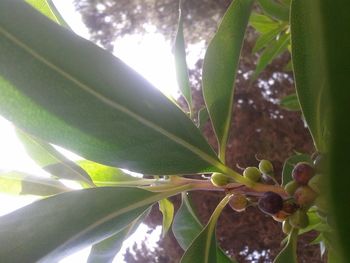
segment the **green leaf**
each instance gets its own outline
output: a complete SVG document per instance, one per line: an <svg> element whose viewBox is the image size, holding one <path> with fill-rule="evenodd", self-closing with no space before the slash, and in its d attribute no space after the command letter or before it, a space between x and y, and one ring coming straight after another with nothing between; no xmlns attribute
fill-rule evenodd
<svg viewBox="0 0 350 263"><path fill-rule="evenodd" d="M218 262L217 257L217 247L215 237L215 228L217 220L221 212L228 202L232 195L227 195L219 204L216 208L212 215L207 224L193 241L185 252L181 259L181 263L190 263L194 262L209 263L214 263Z"/></svg>
<svg viewBox="0 0 350 263"><path fill-rule="evenodd" d="M297 263L297 252L296 254L297 244L298 231L297 229L293 229L290 235L289 235L287 244L285 246L276 257L273 262L276 263Z"/></svg>
<svg viewBox="0 0 350 263"><path fill-rule="evenodd" d="M267 14L276 19L289 22L289 7L278 3L274 0L258 0L258 2L266 14Z"/></svg>
<svg viewBox="0 0 350 263"><path fill-rule="evenodd" d="M250 17L249 22L252 27L257 31L262 34L265 34L280 27L280 23L270 18L265 15L260 14L253 12Z"/></svg>
<svg viewBox="0 0 350 263"><path fill-rule="evenodd" d="M265 33L262 33L257 40L252 51L253 53L257 52L263 48L268 44L277 38L278 34L283 30L284 26L280 26L280 27L275 28Z"/></svg>
<svg viewBox="0 0 350 263"><path fill-rule="evenodd" d="M298 98L296 93L293 93L284 97L280 100L279 105L283 108L290 111L299 111L301 110Z"/></svg>
<svg viewBox="0 0 350 263"><path fill-rule="evenodd" d="M23 172L15 171L10 171L12 172L0 173L0 192L2 192L17 195L30 195L47 196L56 194L70 190L57 180L38 176L31 175Z"/></svg>
<svg viewBox="0 0 350 263"><path fill-rule="evenodd" d="M76 163L89 174L93 181L97 186L113 186L124 185L130 183L134 184L134 183L138 182L142 183L143 178L136 177L131 175L124 172L120 169L113 167L103 165L93 162L86 160L81 160Z"/></svg>
<svg viewBox="0 0 350 263"><path fill-rule="evenodd" d="M203 72L203 92L205 103L207 107L219 145L219 157L224 163L225 159L226 144L228 139L231 120L235 79L245 32L251 11L253 0L234 0L231 4L225 14L214 37L211 41L208 48L204 59Z"/></svg>
<svg viewBox="0 0 350 263"><path fill-rule="evenodd" d="M181 205L176 214L173 221L172 230L174 235L180 246L183 250L187 250L190 245L193 241L199 234L203 228L202 224L201 224L191 206L190 202L186 193L182 193L182 201ZM227 255L219 248L217 248L217 254L218 262L222 263L229 262L236 262L229 259Z"/></svg>
<svg viewBox="0 0 350 263"><path fill-rule="evenodd" d="M133 188L100 187L63 193L36 202L7 215L0 217L0 227L1 231L0 240L0 257L2 262L29 262L46 261L55 262L73 252L91 244L106 239L124 228L143 213L151 204L177 192L167 193L152 193L141 189Z"/></svg>
<svg viewBox="0 0 350 263"><path fill-rule="evenodd" d="M124 240L134 233L143 220L149 213L150 209L148 209L140 216L128 225L123 229L114 235L92 246L89 256L86 263L112 263L116 255L120 250L123 244Z"/></svg>
<svg viewBox="0 0 350 263"><path fill-rule="evenodd" d="M179 0L179 15L178 26L174 44L174 48L173 52L174 52L175 63L176 75L179 88L187 103L190 113L192 117L192 97L189 79L188 69L186 59L186 53L184 37L183 30L183 25L182 4L182 0Z"/></svg>
<svg viewBox="0 0 350 263"><path fill-rule="evenodd" d="M206 107L204 107L200 109L198 113L198 123L197 125L200 130L203 131L204 127L208 121L209 119L209 115L208 111Z"/></svg>
<svg viewBox="0 0 350 263"><path fill-rule="evenodd" d="M41 167L46 171L55 176L59 178L80 181L84 182L92 186L91 179L87 173L81 168L73 162L68 159L60 153L52 146L45 142L18 129L16 131L17 136L20 140L26 151L33 160Z"/></svg>
<svg viewBox="0 0 350 263"><path fill-rule="evenodd" d="M162 233L163 237L164 237L170 228L173 220L174 214L174 206L172 202L165 198L159 201L159 209L162 214L163 217L162 222Z"/></svg>
<svg viewBox="0 0 350 263"><path fill-rule="evenodd" d="M306 154L298 154L292 156L285 160L283 167L282 174L282 185L286 185L289 182L293 180L292 175L292 171L297 163L302 162L307 162L311 164L312 164L312 160L310 156Z"/></svg>
<svg viewBox="0 0 350 263"><path fill-rule="evenodd" d="M262 52L258 61L257 64L252 80L255 80L260 73L264 70L266 66L272 62L275 58L286 50L290 40L289 34L282 34L278 40L272 43Z"/></svg>
<svg viewBox="0 0 350 263"><path fill-rule="evenodd" d="M119 59L89 42L77 36L68 30L53 23L26 4L21 1L0 0L0 51L2 55L0 66L0 113L23 130L45 141L59 145L93 161L107 165L150 174L184 174L218 170L213 167L220 165L215 153L190 119L174 104L148 82ZM16 10L16 23L13 23L13 14L7 10Z"/></svg>
<svg viewBox="0 0 350 263"><path fill-rule="evenodd" d="M46 0L25 0L26 2L35 8L43 14L49 18L53 21L59 24L59 21L56 16L52 11L50 7L50 6Z"/></svg>
<svg viewBox="0 0 350 263"><path fill-rule="evenodd" d="M303 3L299 1L293 1L291 16L291 33L292 55L296 88L301 108L309 129L313 138L316 149L321 152L326 151L326 143L323 134L326 116L329 104L326 100L327 95L325 89L327 72L326 71L326 65L323 39L321 25L322 23L320 13L316 11L319 8L317 4L307 0Z"/></svg>

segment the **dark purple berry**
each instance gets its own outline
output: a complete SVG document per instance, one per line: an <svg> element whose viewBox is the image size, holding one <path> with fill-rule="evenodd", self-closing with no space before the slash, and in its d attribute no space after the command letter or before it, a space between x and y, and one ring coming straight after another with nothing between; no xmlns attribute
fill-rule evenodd
<svg viewBox="0 0 350 263"><path fill-rule="evenodd" d="M300 185L307 185L308 181L314 176L315 172L313 167L309 164L305 162L300 162L302 163L298 163L294 168L292 172L292 176L296 182Z"/></svg>
<svg viewBox="0 0 350 263"><path fill-rule="evenodd" d="M281 196L273 192L269 191L270 192L265 192L261 198L259 199L258 204L259 209L268 214L275 214L281 210L282 210L283 206L283 200Z"/></svg>

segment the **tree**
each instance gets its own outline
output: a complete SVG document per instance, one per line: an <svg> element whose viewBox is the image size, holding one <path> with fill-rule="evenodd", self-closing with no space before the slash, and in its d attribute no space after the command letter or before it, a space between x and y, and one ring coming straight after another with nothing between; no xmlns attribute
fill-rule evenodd
<svg viewBox="0 0 350 263"><path fill-rule="evenodd" d="M290 20L293 64L299 103L313 139L317 152L314 164L310 163L310 156L299 154L286 161L281 186L274 177L274 168L268 160L261 160L258 168L245 169L242 175L226 165L226 148L231 120L234 79L240 52L253 1L235 0L228 9L214 38L208 48L203 67L203 94L218 143L218 151L214 151L187 115L119 60L45 18L21 1L4 1L0 3L0 46L4 62L0 64L1 80L0 111L17 125L22 138L29 149L36 153L35 158L56 177L44 182L39 179L34 182L24 174L6 175L9 180L22 180L28 191L46 190L46 195L56 194L1 218L2 239L1 257L4 262L16 262L46 260L53 261L81 246L91 243L95 244L91 257L100 255L103 246L113 246L130 232L154 202L160 201L163 212L172 208L166 198L181 192L199 190L222 191L226 194L203 229L196 219L184 194L182 208L178 211L173 224L173 231L181 246L187 249L181 262L219 262L229 260L216 245L214 232L217 219L228 202L234 210L243 210L249 202L256 204L265 213L285 222L283 227L288 236L287 244L274 261L279 262L295 260L297 234L312 228L321 232L318 240L327 246L329 259L340 263L347 252L348 226L345 221L348 180L339 176L346 166L347 134L342 127L347 103L341 103L349 93L337 85L344 83L346 63L334 45L333 40L346 39L335 43L342 47L347 45L347 38L334 32L334 22L328 14L338 10L339 16L346 19L346 7L327 2L292 1ZM180 21L177 37L179 80L186 84L181 89L191 110L191 98L186 79L179 78L187 75L185 64ZM77 164L68 161L51 147L47 142L59 144L103 165L89 161ZM57 178L68 178L80 182L85 189L78 191L66 191ZM125 168L155 176L151 178L135 179L125 174L118 168ZM211 181L186 178L178 175L211 173ZM17 10L18 18L14 24L8 10ZM340 244L334 248L333 231L337 231ZM330 210L334 212L335 228L329 225ZM56 18L47 6L44 10L52 19ZM280 46L273 54L279 51L287 40L281 38ZM324 199L329 195L330 207L324 206ZM277 3L268 1L259 1L263 8L268 3ZM89 112L89 119L81 119ZM320 160L327 155L329 161ZM330 87L337 87L336 94Z"/></svg>

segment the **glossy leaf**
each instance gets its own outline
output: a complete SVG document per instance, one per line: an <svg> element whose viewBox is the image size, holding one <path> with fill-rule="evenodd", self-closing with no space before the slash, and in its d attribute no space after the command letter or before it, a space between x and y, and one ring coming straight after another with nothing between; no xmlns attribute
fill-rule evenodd
<svg viewBox="0 0 350 263"><path fill-rule="evenodd" d="M296 254L297 246L298 229L293 229L290 235L289 235L287 244L285 246L276 257L273 262L276 263L297 263L297 252Z"/></svg>
<svg viewBox="0 0 350 263"><path fill-rule="evenodd" d="M181 263L190 263L195 262L210 263L214 263L218 262L217 257L217 247L215 237L215 228L217 220L221 212L228 202L231 196L227 195L219 204L216 208L212 215L207 224L201 231L199 234L193 241L185 252L181 259Z"/></svg>
<svg viewBox="0 0 350 263"><path fill-rule="evenodd" d="M183 23L182 4L182 0L179 0L179 18L177 31L174 44L174 48L173 52L174 52L175 63L176 75L179 88L187 103L190 113L192 113L192 97L189 79L188 69L186 59L186 52L184 36L183 31Z"/></svg>
<svg viewBox="0 0 350 263"><path fill-rule="evenodd" d="M257 31L262 34L265 34L273 30L277 29L280 25L280 23L270 18L265 15L260 14L253 12L250 17L249 22L250 25Z"/></svg>
<svg viewBox="0 0 350 263"><path fill-rule="evenodd" d="M294 1L292 5L291 20L291 33L292 55L296 88L303 115L313 138L316 149L321 152L326 151L325 139L323 135L326 116L329 105L326 100L326 66L325 55L322 38L323 39L320 25L322 24L321 20L320 13L316 11L318 9L317 4L308 0L303 3L299 1Z"/></svg>
<svg viewBox="0 0 350 263"><path fill-rule="evenodd" d="M286 50L288 45L290 41L289 34L282 34L278 40L272 43L262 52L259 59L253 76L253 80L255 80L260 73L264 70L266 66L272 62L275 58Z"/></svg>
<svg viewBox="0 0 350 263"><path fill-rule="evenodd" d="M13 172L0 173L0 192L12 194L17 195L29 195L48 196L71 190L57 180L49 178L42 177L31 175L23 172L15 171L11 171Z"/></svg>
<svg viewBox="0 0 350 263"><path fill-rule="evenodd" d="M283 167L282 174L282 185L286 185L289 182L293 180L292 175L292 171L297 163L302 162L307 162L311 164L312 164L312 160L310 156L306 154L297 154L295 155L294 155L285 160Z"/></svg>
<svg viewBox="0 0 350 263"><path fill-rule="evenodd" d="M5 0L0 2L0 51L2 55L0 66L0 113L25 131L51 143L62 146L88 159L104 164L128 169L134 171L152 174L168 174L193 173L216 170L213 166L219 166L219 162L213 150L190 119L174 104L142 77L120 60L105 51L52 22L20 0ZM16 10L16 23L13 23L13 15L7 10Z"/></svg>
<svg viewBox="0 0 350 263"><path fill-rule="evenodd" d="M301 110L298 98L296 93L293 93L284 97L280 100L279 105L283 108L290 111L299 111Z"/></svg>
<svg viewBox="0 0 350 263"><path fill-rule="evenodd" d="M0 217L0 257L2 262L55 262L73 252L91 244L106 239L124 228L146 210L153 203L169 195L169 193L153 193L140 189L130 188L101 187L68 192L44 199L36 202L7 215Z"/></svg>
<svg viewBox="0 0 350 263"><path fill-rule="evenodd" d="M275 0L258 0L258 2L266 14L267 14L276 19L285 21L289 22L289 7L276 2Z"/></svg>
<svg viewBox="0 0 350 263"><path fill-rule="evenodd" d="M190 245L193 241L196 238L203 228L202 224L200 222L194 212L191 205L188 197L186 193L182 193L182 201L181 205L174 218L172 229L174 235L180 246L183 250L187 250ZM217 258L219 263L225 263L236 262L229 259L227 255L218 247L217 250Z"/></svg>
<svg viewBox="0 0 350 263"><path fill-rule="evenodd" d="M282 26L280 26L260 35L256 42L252 51L253 53L257 52L269 44L270 42L275 41L276 41L278 34L282 31L284 27Z"/></svg>
<svg viewBox="0 0 350 263"><path fill-rule="evenodd" d="M55 176L59 178L80 181L85 182L91 185L91 179L87 173L81 168L73 162L68 159L63 155L57 151L54 147L49 144L22 131L17 129L16 131L17 135L29 156L41 167L46 171Z"/></svg>
<svg viewBox="0 0 350 263"><path fill-rule="evenodd" d="M245 32L251 11L253 0L236 0L231 3L224 16L214 37L209 44L204 60L203 71L203 92L204 98L219 144L219 155L221 160L225 162L225 155L226 145L228 138L232 112L234 87L239 60Z"/></svg>
<svg viewBox="0 0 350 263"><path fill-rule="evenodd" d="M148 214L151 209L148 209L140 216L120 231L112 236L92 246L89 256L86 263L112 263L114 258L120 250L123 244L124 240L134 233L143 220Z"/></svg>
<svg viewBox="0 0 350 263"><path fill-rule="evenodd" d="M173 220L174 214L174 206L172 202L165 198L159 201L159 209L162 214L162 233L163 237L164 237L170 228Z"/></svg>

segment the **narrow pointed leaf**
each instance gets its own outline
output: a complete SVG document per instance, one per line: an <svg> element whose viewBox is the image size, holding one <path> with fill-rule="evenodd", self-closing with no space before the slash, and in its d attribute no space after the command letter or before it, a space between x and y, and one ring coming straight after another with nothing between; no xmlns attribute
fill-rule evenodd
<svg viewBox="0 0 350 263"><path fill-rule="evenodd" d="M282 174L282 185L286 185L289 182L293 180L292 173L292 171L297 163L302 162L307 162L311 164L312 164L312 160L310 156L311 155L303 154L298 154L294 155L285 160L283 167Z"/></svg>
<svg viewBox="0 0 350 263"><path fill-rule="evenodd" d="M179 88L187 103L190 113L192 113L192 97L189 79L188 69L186 59L186 53L184 37L183 30L183 23L182 4L182 0L179 0L179 18L177 31L174 44L174 54L176 74L178 84Z"/></svg>
<svg viewBox="0 0 350 263"><path fill-rule="evenodd" d="M30 195L47 196L56 194L70 190L57 180L49 178L42 177L36 176L21 172L17 171L11 171L13 172L0 173L0 192L12 194L17 195Z"/></svg>
<svg viewBox="0 0 350 263"><path fill-rule="evenodd" d="M140 189L130 188L101 187L68 192L44 199L27 206L7 215L0 217L0 254L1 262L7 263L14 262L56 262L63 257L79 249L107 238L124 228L141 214L153 203L167 196L165 193L153 193Z"/></svg>
<svg viewBox="0 0 350 263"><path fill-rule="evenodd" d="M279 105L283 108L290 111L299 111L301 110L298 98L296 93L294 93L289 95L288 95L284 97L280 100Z"/></svg>
<svg viewBox="0 0 350 263"><path fill-rule="evenodd" d="M296 254L297 244L298 231L297 229L293 229L290 235L289 235L287 244L285 246L276 257L273 262L276 263L297 263L297 252Z"/></svg>
<svg viewBox="0 0 350 263"><path fill-rule="evenodd" d="M20 0L0 0L0 51L2 55L0 66L0 113L23 130L44 140L73 151L87 159L111 166L115 166L139 172L154 174L169 174L192 173L213 170L217 170L212 166L218 166L218 160L213 150L190 119L174 104L142 77L117 58L66 29L52 22ZM13 14L7 10L16 10L16 23L13 23Z"/></svg>
<svg viewBox="0 0 350 263"><path fill-rule="evenodd" d="M213 213L208 223L190 245L186 251L181 259L181 263L190 263L194 262L209 263L214 263L219 262L217 256L217 252L218 254L215 236L215 228L217 220L222 210L228 202L231 196L227 195L219 204Z"/></svg>
<svg viewBox="0 0 350 263"><path fill-rule="evenodd" d="M289 6L286 6L276 2L275 0L258 0L258 2L264 11L265 12L269 15L276 19L285 21L289 22Z"/></svg>
<svg viewBox="0 0 350 263"><path fill-rule="evenodd" d="M205 102L219 143L220 151L220 159L225 162L225 155L226 145L228 138L232 112L234 87L240 55L246 29L251 11L253 0L234 0L231 4L225 14L214 37L211 41L208 48L204 59L203 72L203 93Z"/></svg>
<svg viewBox="0 0 350 263"><path fill-rule="evenodd" d="M277 38L278 34L282 31L283 27L281 26L280 26L260 35L256 42L252 51L253 53L257 52L266 46Z"/></svg>
<svg viewBox="0 0 350 263"><path fill-rule="evenodd" d="M53 21L57 23L59 23L59 21L56 16L52 11L50 7L50 6L46 0L25 0L27 3L31 5L43 14L49 18Z"/></svg>
<svg viewBox="0 0 350 263"><path fill-rule="evenodd" d="M55 176L59 178L72 180L81 181L91 184L91 179L87 173L81 168L76 164L68 159L63 155L57 151L54 147L47 143L18 129L16 131L17 135L29 156L41 167L46 171Z"/></svg>
<svg viewBox="0 0 350 263"><path fill-rule="evenodd" d="M86 263L112 263L114 258L120 250L124 242L128 237L134 233L143 220L149 213L150 209L145 211L145 212L119 232L108 238L92 246L89 256Z"/></svg>
<svg viewBox="0 0 350 263"><path fill-rule="evenodd" d="M164 237L170 228L173 220L174 214L174 206L172 202L165 198L159 201L159 209L162 214L163 217L162 222L162 233L163 237Z"/></svg>
<svg viewBox="0 0 350 263"><path fill-rule="evenodd" d="M182 193L182 201L181 205L174 218L172 229L174 235L180 246L183 250L187 250L190 245L193 241L199 234L203 228L202 224L201 224L191 206L190 202L186 193ZM227 255L218 247L217 250L217 254L218 262L224 263L237 262L229 259Z"/></svg>
<svg viewBox="0 0 350 263"><path fill-rule="evenodd" d="M265 15L260 14L253 12L250 17L249 20L249 24L257 31L262 34L264 34L276 29L280 26L280 23L279 22L272 19Z"/></svg>

